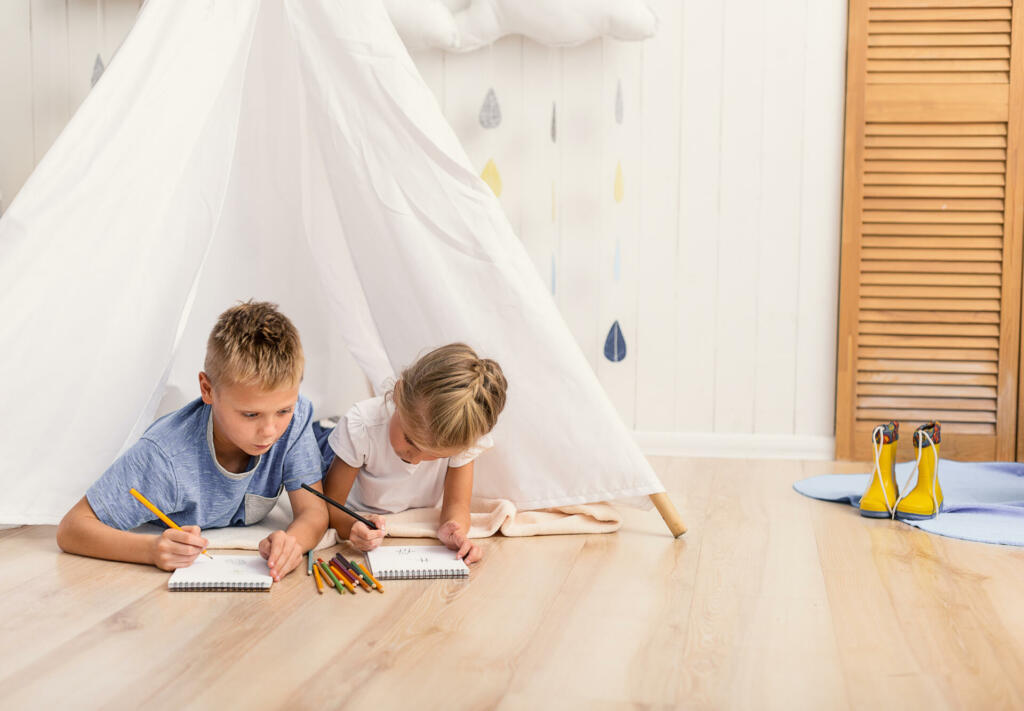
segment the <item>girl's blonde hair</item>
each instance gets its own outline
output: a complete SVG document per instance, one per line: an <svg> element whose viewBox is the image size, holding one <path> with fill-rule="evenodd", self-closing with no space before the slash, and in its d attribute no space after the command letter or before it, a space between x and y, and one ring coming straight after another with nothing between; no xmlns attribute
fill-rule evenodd
<svg viewBox="0 0 1024 711"><path fill-rule="evenodd" d="M493 429L506 401L507 381L498 362L479 358L473 349L461 342L434 349L403 371L393 390L394 401L404 426L417 445L438 451L466 449Z"/></svg>
<svg viewBox="0 0 1024 711"><path fill-rule="evenodd" d="M271 390L298 385L302 378L304 363L304 356L298 332L290 320L278 310L276 304L250 301L234 305L221 314L208 339L204 370L214 385L239 383L258 386L265 390Z"/></svg>

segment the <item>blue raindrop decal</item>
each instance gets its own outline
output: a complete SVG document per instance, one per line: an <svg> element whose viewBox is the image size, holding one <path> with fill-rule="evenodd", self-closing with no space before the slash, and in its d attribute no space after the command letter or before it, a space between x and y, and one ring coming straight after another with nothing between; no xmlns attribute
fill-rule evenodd
<svg viewBox="0 0 1024 711"><path fill-rule="evenodd" d="M617 319L613 324L607 336L604 347L604 355L609 361L616 362L622 361L626 356L626 346L620 326Z"/></svg>
<svg viewBox="0 0 1024 711"><path fill-rule="evenodd" d="M105 67L100 55L97 54L94 64L91 79L91 86L95 86L105 69Z"/></svg>
<svg viewBox="0 0 1024 711"><path fill-rule="evenodd" d="M479 113L479 121L482 127L486 129L496 128L500 124L502 119L500 107L493 88L489 88Z"/></svg>
<svg viewBox="0 0 1024 711"><path fill-rule="evenodd" d="M619 79L617 85L615 101L615 119L617 123L621 125L623 122L623 100L621 79Z"/></svg>
<svg viewBox="0 0 1024 711"><path fill-rule="evenodd" d="M616 239L616 243L614 257L614 279L617 283L620 279L621 267L621 254L620 241Z"/></svg>
<svg viewBox="0 0 1024 711"><path fill-rule="evenodd" d="M556 103L553 101L552 106L550 136L552 143L556 142L557 138L557 134L556 107Z"/></svg>

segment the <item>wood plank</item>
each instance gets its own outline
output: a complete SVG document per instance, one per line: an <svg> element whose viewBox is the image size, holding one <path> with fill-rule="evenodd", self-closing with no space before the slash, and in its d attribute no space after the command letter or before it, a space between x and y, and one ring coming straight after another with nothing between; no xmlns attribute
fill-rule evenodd
<svg viewBox="0 0 1024 711"><path fill-rule="evenodd" d="M867 284L863 282L860 290L861 296L880 297L931 299L999 299L1002 290L998 287L972 286L940 286L918 285L880 284Z"/></svg>
<svg viewBox="0 0 1024 711"><path fill-rule="evenodd" d="M1002 245L1003 228L1001 224L936 224L892 223L867 223L862 226L861 231L862 235L886 235L895 236L899 235L910 236L917 235L935 237L997 237Z"/></svg>
<svg viewBox="0 0 1024 711"><path fill-rule="evenodd" d="M958 311L984 311L999 312L1000 304L999 300L968 299L961 300L951 299L910 299L862 297L859 302L861 309L884 309L907 310L913 311L927 309Z"/></svg>
<svg viewBox="0 0 1024 711"><path fill-rule="evenodd" d="M974 8L1009 7L1013 4L1013 0L872 0L870 4L871 12L876 12L883 8L921 8L930 11L939 8L951 7L964 8Z"/></svg>
<svg viewBox="0 0 1024 711"><path fill-rule="evenodd" d="M901 173L897 171L878 173L868 171L864 173L864 185L930 185L957 186L961 185L1000 186L1005 185L1005 173L986 173L982 174L962 173L930 173L926 172L912 173Z"/></svg>
<svg viewBox="0 0 1024 711"><path fill-rule="evenodd" d="M902 335L892 333L880 334L865 333L862 328L858 341L860 346L881 346L904 347L986 349L997 350L999 346L999 339L995 337L938 336L914 334Z"/></svg>
<svg viewBox="0 0 1024 711"><path fill-rule="evenodd" d="M951 60L937 59L869 59L867 65L869 73L913 73L920 72L933 73L992 72L1004 72L1008 77L1009 67L1009 57L1001 58L970 59L960 58Z"/></svg>
<svg viewBox="0 0 1024 711"><path fill-rule="evenodd" d="M987 33L965 34L948 31L937 33L919 33L915 34L883 33L877 29L868 36L869 46L874 47L953 46L1006 46L1010 44L1010 37L1008 33Z"/></svg>
<svg viewBox="0 0 1024 711"><path fill-rule="evenodd" d="M990 361L932 360L875 359L864 358L858 361L858 372L881 371L937 374L942 373L952 373L998 375L998 369L997 364ZM923 382L937 382L937 378L933 380Z"/></svg>
<svg viewBox="0 0 1024 711"><path fill-rule="evenodd" d="M803 73L802 131L803 135L799 275L800 295L795 326L797 343L795 432L830 436L834 433L837 353L836 343L840 273L841 229L843 222L843 186L844 170L842 150L846 84L838 79L844 75L847 53L847 4L843 2L808 2L806 6L808 32L804 41L806 56Z"/></svg>
<svg viewBox="0 0 1024 711"><path fill-rule="evenodd" d="M939 210L929 211L924 210L911 212L864 209L863 214L864 223L881 222L896 223L903 222L921 224L1003 224L1003 211L994 212L944 211Z"/></svg>
<svg viewBox="0 0 1024 711"><path fill-rule="evenodd" d="M1009 83L1009 72L943 72L923 72L909 71L907 72L873 72L868 75L868 84L873 85L950 84L994 84L1001 85Z"/></svg>
<svg viewBox="0 0 1024 711"><path fill-rule="evenodd" d="M998 324L970 323L931 323L888 321L877 321L863 320L859 326L859 333L864 334L888 334L925 335L959 337L966 337L973 336L998 338L999 332Z"/></svg>
<svg viewBox="0 0 1024 711"><path fill-rule="evenodd" d="M1010 20L1011 14L1009 7L996 8L992 7L977 7L973 8L959 7L943 7L936 3L931 7L913 8L871 8L869 12L869 21L915 21L926 18L934 21L963 20Z"/></svg>
<svg viewBox="0 0 1024 711"><path fill-rule="evenodd" d="M895 323L905 321L912 316L914 322L923 323L961 324L974 324L983 325L999 323L999 318L997 314L982 311L976 312L938 311L932 310L915 312L878 310L879 311L861 310L860 315L860 322L872 322Z"/></svg>
<svg viewBox="0 0 1024 711"><path fill-rule="evenodd" d="M865 86L865 117L867 121L880 122L930 122L940 120L954 122L999 122L1008 120L1008 85L1002 84L914 84L898 85L872 84Z"/></svg>
<svg viewBox="0 0 1024 711"><path fill-rule="evenodd" d="M954 237L919 235L910 236L865 234L862 239L862 244L867 247L909 248L924 249L968 249L973 248L1002 249L1002 239L997 237ZM954 281L943 275L934 275L927 277L915 275L910 283L965 283ZM977 277L967 283L989 283L984 280L991 277ZM886 276L884 281L875 281L869 283L902 283ZM921 280L932 277L934 282ZM965 274L964 279L970 279ZM999 279L995 277L997 284Z"/></svg>
<svg viewBox="0 0 1024 711"><path fill-rule="evenodd" d="M762 126L760 192L760 236L757 243L756 312L753 409L753 433L790 434L795 433L795 406L797 371L797 333L793 316L798 310L800 299L800 254L803 165L803 114L796 118L793 111L804 99L804 83L796 79L805 69L806 7L798 3L772 4L765 17L763 54L761 60L764 92Z"/></svg>
<svg viewBox="0 0 1024 711"><path fill-rule="evenodd" d="M924 272L947 273L979 273L1002 274L1002 264L995 261L978 262L938 261L904 261L887 259L879 261L865 262L863 266L863 272Z"/></svg>
<svg viewBox="0 0 1024 711"><path fill-rule="evenodd" d="M921 198L995 198L1002 199L1005 193L1004 188L999 186L960 186L900 185L866 185L864 189L864 197Z"/></svg>
<svg viewBox="0 0 1024 711"><path fill-rule="evenodd" d="M938 348L918 348L879 346L870 346L858 345L858 358L869 359L905 359L909 360L940 359L952 360L961 359L965 361L992 362L998 361L998 349Z"/></svg>
<svg viewBox="0 0 1024 711"><path fill-rule="evenodd" d="M875 173L988 173L1004 173L1004 164L998 161L929 161L919 160L915 161L901 160L897 161L875 160L866 161L866 172Z"/></svg>
<svg viewBox="0 0 1024 711"><path fill-rule="evenodd" d="M758 304L757 293L759 216L762 204L761 183L761 163L764 157L764 133L765 90L760 72L751 72L749 67L762 65L766 38L764 30L766 0L753 0L742 5L726 3L724 11L724 39L722 77L720 227L718 246L716 294L716 341L714 377L715 406L713 411L714 431L733 432L752 432L756 357L751 346L750 336L756 328ZM706 371L696 377L710 377Z"/></svg>
<svg viewBox="0 0 1024 711"><path fill-rule="evenodd" d="M875 420L884 421L888 419L909 420L940 420L944 426L955 422L972 423L986 423L995 424L996 418L995 412L971 410L951 410L933 409L891 408L879 409L857 407L857 418L863 420Z"/></svg>
<svg viewBox="0 0 1024 711"><path fill-rule="evenodd" d="M862 383L867 383L891 385L902 385L955 386L989 387L995 388L999 382L995 373L964 373L948 371L942 372L914 371L877 371L862 370L857 372L857 382Z"/></svg>
<svg viewBox="0 0 1024 711"><path fill-rule="evenodd" d="M868 49L867 55L869 59L963 59L1010 58L1010 50L1008 46L970 46L966 47L950 46L940 47L918 46L916 47L873 47Z"/></svg>
<svg viewBox="0 0 1024 711"><path fill-rule="evenodd" d="M861 409L942 410L959 411L995 412L995 398L979 399L948 397L910 397L899 394L889 394L884 396L866 396L862 395L858 397L857 406Z"/></svg>
<svg viewBox="0 0 1024 711"><path fill-rule="evenodd" d="M1007 202L1005 215L1004 256L1003 262L1004 278L1002 299L1005 306L1001 314L1000 378L998 399L997 458L1007 461L1018 453L1024 456L1024 441L1018 442L1018 431L1024 432L1024 424L1018 421L1018 415L1024 408L1018 408L1018 400L1022 395L1019 385L1021 318L1024 312L1021 308L1021 277L1024 260L1024 246L1020 237L1022 216L1024 212L1024 183L1020 179L1020 172L1024 169L1019 142L1024 128L1020 117L1024 109L1024 42L1021 37L1024 32L1024 17L1022 7L1019 3L1012 8L1013 38L1011 58L1012 88L1009 98L1009 119L1008 134L1012 138L1007 166Z"/></svg>
<svg viewBox="0 0 1024 711"><path fill-rule="evenodd" d="M663 225L664 229L644 229L639 231L639 259L636 366L636 427L642 431L656 431L667 426L675 428L677 361L677 346L680 336L671 325L676 323L677 313L676 294L682 284L676 250L685 228L680 220L681 192L681 172L689 169L681 165L682 87L683 56L690 48L684 47L683 6L672 0L655 0L649 4L659 18L659 30L654 37L642 43L643 60L641 93L644 106L639 116L641 139L642 191L638 191L643 225ZM666 383L674 384L666 391Z"/></svg>
<svg viewBox="0 0 1024 711"><path fill-rule="evenodd" d="M998 391L995 387L928 384L863 383L858 386L859 396L876 395L888 396L892 395L930 397L990 398L994 400Z"/></svg>
<svg viewBox="0 0 1024 711"><path fill-rule="evenodd" d="M1002 161L1006 159L1006 150L1002 148L937 148L933 147L925 148L901 147L867 147L865 151L865 158L870 161L880 160L889 161L895 160L928 161Z"/></svg>
<svg viewBox="0 0 1024 711"><path fill-rule="evenodd" d="M1006 136L1000 135L919 135L915 136L903 135L867 135L865 141L865 147L918 147L961 148L1005 148L1007 144Z"/></svg>
<svg viewBox="0 0 1024 711"><path fill-rule="evenodd" d="M926 34L937 35L960 34L999 34L1008 35L1010 31L1010 22L1006 20L963 20L954 22L936 21L879 21L869 18L868 29L870 43L873 36L896 34L908 34L913 35Z"/></svg>
<svg viewBox="0 0 1024 711"><path fill-rule="evenodd" d="M1001 218L992 221L998 224L1002 223L1001 214L1004 206L1002 199L963 198L940 198L936 199L903 197L897 198L885 198L865 197L862 203L866 211L891 210L904 212L909 211L992 211L997 213Z"/></svg>
<svg viewBox="0 0 1024 711"><path fill-rule="evenodd" d="M955 440L951 439L952 446L942 443L942 452L944 457L970 461L989 461L994 458L996 450L995 426L991 424L980 423L942 422L944 431L954 433L958 435L987 435L983 442L979 443L974 447L969 446L964 450L964 438L958 436ZM865 435L864 440L867 444L863 453L858 449L860 456L870 456L870 432L873 427L878 424L878 420L858 420L857 429ZM911 432L929 421L925 419L917 420L901 420L901 428ZM954 453L953 446L960 447Z"/></svg>
<svg viewBox="0 0 1024 711"><path fill-rule="evenodd" d="M1006 124L1002 122L994 123L990 122L982 123L977 123L958 121L938 120L933 118L922 122L909 122L889 123L873 121L866 122L865 131L866 135L897 135L920 136L940 135L957 136L1001 135L1005 136L1007 132Z"/></svg>
<svg viewBox="0 0 1024 711"><path fill-rule="evenodd" d="M1002 254L1000 250L973 249L932 249L927 251L895 248L862 248L861 255L863 260L910 261L919 259L923 261L989 262L1001 262ZM901 271L901 270L893 268L884 271Z"/></svg>

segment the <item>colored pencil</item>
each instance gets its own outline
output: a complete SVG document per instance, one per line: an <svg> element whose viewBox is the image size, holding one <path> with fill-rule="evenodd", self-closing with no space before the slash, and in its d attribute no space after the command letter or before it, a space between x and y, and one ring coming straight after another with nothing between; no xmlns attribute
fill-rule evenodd
<svg viewBox="0 0 1024 711"><path fill-rule="evenodd" d="M319 565L318 567L313 568L314 576L318 592L318 593L322 595L324 591L324 587L322 579L320 572Z"/></svg>
<svg viewBox="0 0 1024 711"><path fill-rule="evenodd" d="M372 587L374 586L370 579L365 570L357 566L354 562L350 562L350 565L354 571Z"/></svg>
<svg viewBox="0 0 1024 711"><path fill-rule="evenodd" d="M313 551L311 550L307 552L307 575L311 575L312 571L312 562L313 560L312 555Z"/></svg>
<svg viewBox="0 0 1024 711"><path fill-rule="evenodd" d="M317 561L323 571L332 582L337 589L339 594L343 594L345 591L337 577L333 573L322 559L318 558Z"/></svg>
<svg viewBox="0 0 1024 711"><path fill-rule="evenodd" d="M339 580L351 593L355 594L356 590L352 584L343 574L341 570L333 560L328 562L329 569L333 572Z"/></svg>
<svg viewBox="0 0 1024 711"><path fill-rule="evenodd" d="M368 591L372 589L372 585L370 584L368 579L363 576L354 572L353 574L357 581L362 587Z"/></svg>
<svg viewBox="0 0 1024 711"><path fill-rule="evenodd" d="M350 582L355 583L357 582L357 578L352 572L342 565L340 561L338 561L338 556L331 560L333 562L337 562L337 565L341 572Z"/></svg>
<svg viewBox="0 0 1024 711"><path fill-rule="evenodd" d="M347 569L351 570L354 575L361 579L365 579L362 573L355 567L351 561L347 559L339 553L335 555L344 565Z"/></svg>
<svg viewBox="0 0 1024 711"><path fill-rule="evenodd" d="M130 493L139 501L159 518L163 522L170 527L180 531L183 530L178 525L134 488L130 488ZM205 549L200 552L212 560L212 556Z"/></svg>
<svg viewBox="0 0 1024 711"><path fill-rule="evenodd" d="M375 586L379 592L383 593L384 591L383 587L377 579L365 568L364 568L362 564L355 562L354 564L359 568L361 572L369 578Z"/></svg>
<svg viewBox="0 0 1024 711"><path fill-rule="evenodd" d="M311 487L303 483L302 488L310 492L339 509L353 518L363 523L372 530L377 530L378 527L373 522L334 500Z"/></svg>

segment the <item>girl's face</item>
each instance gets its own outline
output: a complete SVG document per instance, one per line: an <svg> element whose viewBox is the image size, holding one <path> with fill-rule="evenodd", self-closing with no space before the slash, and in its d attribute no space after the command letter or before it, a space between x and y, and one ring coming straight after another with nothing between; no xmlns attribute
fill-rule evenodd
<svg viewBox="0 0 1024 711"><path fill-rule="evenodd" d="M446 451L436 451L417 445L403 425L401 417L397 409L390 418L389 431L389 438L392 448L402 461L409 464L418 464L424 461L431 461L452 456L458 454L460 450Z"/></svg>

